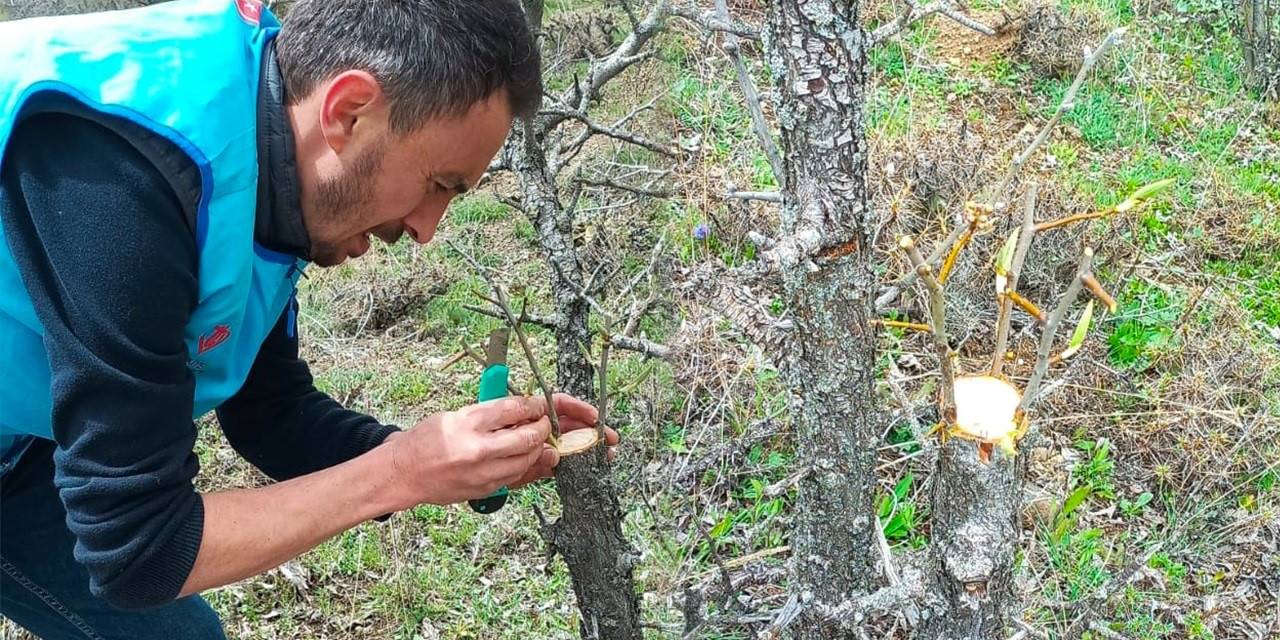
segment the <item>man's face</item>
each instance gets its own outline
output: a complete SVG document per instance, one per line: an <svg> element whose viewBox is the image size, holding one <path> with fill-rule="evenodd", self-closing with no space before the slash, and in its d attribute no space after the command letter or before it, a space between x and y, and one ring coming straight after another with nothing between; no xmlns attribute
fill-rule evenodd
<svg viewBox="0 0 1280 640"><path fill-rule="evenodd" d="M311 240L312 261L319 266L334 266L369 251L371 236L390 244L407 234L420 244L430 241L451 200L477 183L500 148L513 122L504 91L498 91L460 116L433 119L417 130L404 134L394 133L376 120L367 122L326 165L327 171L317 172L313 180L303 180L301 199L304 222Z"/></svg>

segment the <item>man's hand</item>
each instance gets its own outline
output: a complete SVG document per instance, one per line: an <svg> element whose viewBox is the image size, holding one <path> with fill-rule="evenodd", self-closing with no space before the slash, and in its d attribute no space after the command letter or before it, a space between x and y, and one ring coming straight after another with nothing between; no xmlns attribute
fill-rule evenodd
<svg viewBox="0 0 1280 640"><path fill-rule="evenodd" d="M598 411L589 404L566 394L555 394L555 401L559 425L562 433L584 428L595 428L598 421ZM535 464L517 481L509 484L509 488L518 488L541 479L552 477L554 468L558 465L560 457L555 448L549 445L544 445L540 456ZM620 442L619 434L611 428L605 427L604 431L606 444L609 448L607 454L610 461L615 456L614 447Z"/></svg>
<svg viewBox="0 0 1280 640"><path fill-rule="evenodd" d="M392 447L395 468L405 492L398 497L404 509L423 503L444 505L489 495L502 486L517 487L549 475L558 461L558 452L545 443L551 430L544 398L511 397L490 401L431 416L408 431L387 440L387 446ZM595 426L598 415L594 407L569 395L557 394L555 400L557 416L564 431ZM617 444L618 435L606 429L606 444Z"/></svg>

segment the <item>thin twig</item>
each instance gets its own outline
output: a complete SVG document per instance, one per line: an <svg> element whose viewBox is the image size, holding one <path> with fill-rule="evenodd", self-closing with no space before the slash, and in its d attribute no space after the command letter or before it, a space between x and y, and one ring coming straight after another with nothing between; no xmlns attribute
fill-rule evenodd
<svg viewBox="0 0 1280 640"><path fill-rule="evenodd" d="M606 177L604 178L581 178L576 180L585 185L592 186L612 188L629 192L644 196L656 198L669 198L675 196L677 192L671 189L661 189L645 186L628 185L616 181L611 178Z"/></svg>
<svg viewBox="0 0 1280 640"><path fill-rule="evenodd" d="M873 319L871 323L894 328L899 328L916 331L925 332L931 331L930 326L926 324L912 322L883 319Z"/></svg>
<svg viewBox="0 0 1280 640"><path fill-rule="evenodd" d="M523 321L528 324L532 324L553 330L558 330L559 326L559 322L552 316L546 316L530 314L525 317ZM507 319L506 315L499 309L495 309L487 308L476 305L464 304L461 308L483 315L503 320Z"/></svg>
<svg viewBox="0 0 1280 640"><path fill-rule="evenodd" d="M901 277L897 282L878 297L875 302L877 313L882 313L900 294L901 288L909 286L914 283L918 276L918 271L914 268ZM926 263L932 265L949 253L952 248L968 228L968 225L956 225L944 240L929 256Z"/></svg>
<svg viewBox="0 0 1280 640"><path fill-rule="evenodd" d="M1033 182L1029 186L1024 198L1023 219L1006 283L1006 291L1016 291L1021 270L1035 234L1034 227L1035 209L1038 192L1038 183ZM997 295L1000 301L1000 307L996 330L996 340L991 371L992 377L1000 377L1004 362L1013 304L1012 299L1003 292L998 291Z"/></svg>
<svg viewBox="0 0 1280 640"><path fill-rule="evenodd" d="M1044 323L1047 319L1045 313L1032 301L1013 290L1006 290L1005 296L1020 308L1039 322Z"/></svg>
<svg viewBox="0 0 1280 640"><path fill-rule="evenodd" d="M1114 213L1114 207L1110 207L1105 209L1087 213L1075 214L1037 224L1035 230L1038 232L1047 231L1059 227L1086 220L1100 218Z"/></svg>
<svg viewBox="0 0 1280 640"><path fill-rule="evenodd" d="M997 187L991 194L990 205L995 208L1000 199L1007 191L1012 181L1031 157L1046 140L1065 114L1074 108L1077 94L1094 66L1119 39L1126 31L1125 26L1112 30L1091 53L1087 53L1075 78L1055 110L1052 116L1029 145L1014 158Z"/></svg>
<svg viewBox="0 0 1280 640"><path fill-rule="evenodd" d="M1034 371L1025 388L1023 397L1018 409L1019 413L1025 413L1035 401L1041 384L1048 368L1055 335L1066 314L1067 310L1078 295L1083 285L1083 277L1090 272L1094 253L1090 247L1085 247L1079 261L1076 275L1045 324L1038 351Z"/></svg>
<svg viewBox="0 0 1280 640"><path fill-rule="evenodd" d="M729 32L724 32L724 48L732 61L752 122L752 127L770 165L773 174L780 188L785 188L785 166L780 152L770 133L760 102L758 92L741 55L737 36ZM719 19L726 23L732 23L726 0L716 0L716 12Z"/></svg>
<svg viewBox="0 0 1280 640"><path fill-rule="evenodd" d="M1051 118L1027 147L1015 157L996 188L992 191L989 202L993 211L999 210L999 199L1008 189L1014 178L1038 148L1045 142L1064 114L1074 108L1074 100L1088 74L1097 62L1118 40L1126 32L1126 28L1122 27L1114 30L1107 35L1094 51L1086 55L1077 76L1059 104ZM913 283L917 276L914 269L902 276L896 283L885 290L874 302L878 313L887 308L897 299L903 288ZM926 263L932 265L948 252L964 231L965 226L957 226L943 243L937 247Z"/></svg>
<svg viewBox="0 0 1280 640"><path fill-rule="evenodd" d="M503 287L492 277L487 268L482 265L472 256L450 241L445 239L446 245L463 257L485 280L493 291L496 297L490 300L500 307L509 325L515 333L537 383L544 395L547 408L547 415L552 425L551 444L558 447L561 433L553 393L542 373L534 353L521 326L521 320L516 317L509 304Z"/></svg>
<svg viewBox="0 0 1280 640"><path fill-rule="evenodd" d="M775 203L780 203L784 200L781 192L743 191L727 191L724 197L730 199L754 200Z"/></svg>
<svg viewBox="0 0 1280 640"><path fill-rule="evenodd" d="M995 36L996 30L965 15L944 0L940 0L927 7L922 7L913 0L906 0L907 9L895 19L875 29L870 35L870 42L868 47L873 47L900 33L913 23L935 14L941 14L966 27L987 36Z"/></svg>
<svg viewBox="0 0 1280 640"><path fill-rule="evenodd" d="M605 438L604 431L606 420L608 402L607 383L609 352L611 344L609 337L610 327L605 326L601 349L600 362L598 370L598 390L597 405L598 415L596 428L598 441L604 442Z"/></svg>
<svg viewBox="0 0 1280 640"><path fill-rule="evenodd" d="M953 367L953 354L948 342L945 320L944 294L940 284L934 277L931 268L910 236L904 236L899 242L899 246L904 250L929 292L928 303L935 346L940 362L940 368L942 380L939 405L944 422L949 425L954 425L956 417L956 404L954 390L955 373Z"/></svg>
<svg viewBox="0 0 1280 640"><path fill-rule="evenodd" d="M1084 276L1083 280L1083 284L1098 301L1105 305L1110 313L1114 313L1117 309L1117 302L1102 286L1093 274L1089 273Z"/></svg>
<svg viewBox="0 0 1280 640"><path fill-rule="evenodd" d="M609 340L612 345L619 348L640 353L653 358L662 359L668 359L671 355L671 348L667 346L645 339L622 335L610 335Z"/></svg>
<svg viewBox="0 0 1280 640"><path fill-rule="evenodd" d="M566 111L554 109L548 109L541 113L579 121L586 127L588 135L580 137L573 142L560 149L560 153L564 154L581 145L592 134L602 135L645 148L657 153L671 157L679 155L678 149L653 141L636 133L623 130L615 126L604 125L595 121L583 111Z"/></svg>
<svg viewBox="0 0 1280 640"><path fill-rule="evenodd" d="M706 30L731 33L739 37L755 40L760 40L761 28L757 26L722 20L711 11L701 11L699 7L693 4L673 8L671 14L693 22Z"/></svg>

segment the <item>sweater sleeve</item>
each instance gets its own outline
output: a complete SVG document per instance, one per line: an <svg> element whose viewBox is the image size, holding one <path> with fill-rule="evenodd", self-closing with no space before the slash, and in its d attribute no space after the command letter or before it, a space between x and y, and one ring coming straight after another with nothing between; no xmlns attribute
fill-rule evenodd
<svg viewBox="0 0 1280 640"><path fill-rule="evenodd" d="M203 502L191 483L199 468L193 449L197 431L192 421L194 381L188 369L184 329L197 299L197 252L184 205L167 176L112 127L70 114L44 113L21 121L9 139L0 176L0 213L8 243L43 328L51 378L55 481L75 540L74 557L89 570L91 591L117 607L139 608L163 603L175 598L194 564L203 532Z"/></svg>
<svg viewBox="0 0 1280 640"><path fill-rule="evenodd" d="M273 479L284 480L330 467L355 457L379 445L396 427L381 424L370 416L345 408L326 394L316 389L307 363L299 358L296 327L290 325L290 309L285 310L262 346L246 381L238 393L219 407L217 414L227 439L242 456Z"/></svg>

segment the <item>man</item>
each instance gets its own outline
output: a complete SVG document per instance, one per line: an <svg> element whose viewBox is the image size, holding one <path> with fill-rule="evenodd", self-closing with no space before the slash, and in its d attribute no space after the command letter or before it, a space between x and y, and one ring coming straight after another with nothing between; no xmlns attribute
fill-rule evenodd
<svg viewBox="0 0 1280 640"><path fill-rule="evenodd" d="M504 399L434 416L404 432L342 407L316 389L297 348L295 285L307 263L330 267L367 252L371 237L429 242L450 200L478 181L516 118L534 114L541 95L537 49L515 0L298 0L283 28L256 0L184 0L136 10L0 24L0 293L0 612L43 638L222 639L219 619L196 593L269 570L349 527L420 503L451 504L547 476L559 460L546 441L549 409L539 399ZM231 446L279 484L200 495L195 491L194 418L214 409ZM554 406L564 428L584 428L597 420L589 404L561 395Z"/></svg>

